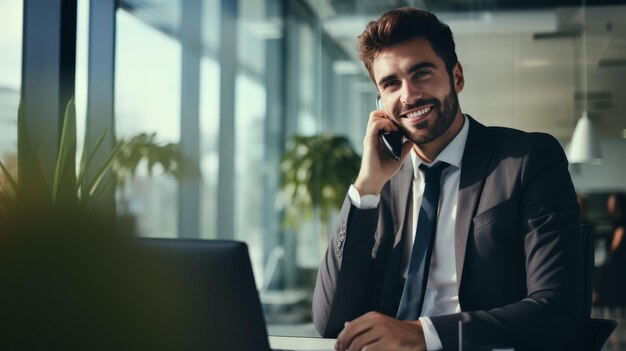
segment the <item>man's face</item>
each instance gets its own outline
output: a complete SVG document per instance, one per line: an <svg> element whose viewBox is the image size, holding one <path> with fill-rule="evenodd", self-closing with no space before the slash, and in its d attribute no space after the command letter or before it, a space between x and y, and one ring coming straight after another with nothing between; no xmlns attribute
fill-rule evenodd
<svg viewBox="0 0 626 351"><path fill-rule="evenodd" d="M383 50L373 62L372 67L372 72L382 100L385 110L396 123L403 129L406 136L418 145L425 144L437 139L445 133L456 118L462 118L459 108L457 93L463 89L463 74L460 64L455 65L453 72L453 81L447 72L443 61L434 51L430 43L426 38L419 37L401 43Z"/></svg>

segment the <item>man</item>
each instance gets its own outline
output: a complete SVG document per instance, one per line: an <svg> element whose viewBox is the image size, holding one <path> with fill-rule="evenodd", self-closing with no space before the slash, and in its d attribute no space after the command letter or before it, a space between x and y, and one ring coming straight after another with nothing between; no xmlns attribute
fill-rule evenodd
<svg viewBox="0 0 626 351"><path fill-rule="evenodd" d="M431 13L411 8L400 8L386 13L377 21L369 23L359 40L360 55L379 92L384 108L370 113L360 171L344 203L326 255L319 271L313 302L313 317L316 328L324 337L337 337L336 350L424 350L457 349L460 324L464 349L512 345L517 350L563 349L574 338L583 313L582 250L579 209L563 151L555 139L543 133L528 133L506 128L485 127L461 112L457 96L464 88L463 69L456 56L451 30ZM379 131L392 132L401 131L405 138L400 161L395 161L383 146L379 136Z"/></svg>

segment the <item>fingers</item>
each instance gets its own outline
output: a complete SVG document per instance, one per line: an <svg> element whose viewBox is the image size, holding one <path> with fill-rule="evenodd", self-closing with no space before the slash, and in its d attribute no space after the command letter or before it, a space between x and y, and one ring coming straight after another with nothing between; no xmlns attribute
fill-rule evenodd
<svg viewBox="0 0 626 351"><path fill-rule="evenodd" d="M382 336L377 332L373 331L373 329L382 315L376 312L370 312L350 322L344 323L344 328L338 336L335 348L337 350L343 351L348 350L360 350L365 346L377 340Z"/></svg>
<svg viewBox="0 0 626 351"><path fill-rule="evenodd" d="M376 119L383 118L387 118L387 115L384 110L375 110L371 112L368 119L368 125L373 121Z"/></svg>
<svg viewBox="0 0 626 351"><path fill-rule="evenodd" d="M359 190L360 194L378 194L384 185L398 170L402 166L403 162L397 162L384 146L379 135L380 131L393 132L399 131L399 127L390 120L382 110L377 110L370 113L366 134L363 140L363 155L359 174L354 184ZM408 145L404 155L408 152Z"/></svg>
<svg viewBox="0 0 626 351"><path fill-rule="evenodd" d="M344 324L344 328L340 333L337 338L335 349L341 351L347 350L353 342L356 337L365 332L369 330L372 326L368 323L364 322L363 317L360 317L355 320L351 322L347 322Z"/></svg>
<svg viewBox="0 0 626 351"><path fill-rule="evenodd" d="M408 140L404 142L402 148L401 161L404 162L404 161L411 150L413 148L414 144L411 140Z"/></svg>
<svg viewBox="0 0 626 351"><path fill-rule="evenodd" d="M344 328L337 338L335 349L341 351L349 350L354 351L403 350L422 351L426 349L423 331L419 321L400 321L388 316L375 312L370 312L350 322L347 322Z"/></svg>
<svg viewBox="0 0 626 351"><path fill-rule="evenodd" d="M348 347L349 350L361 350L361 351L369 349L376 349L371 346L380 340L383 336L378 329L372 328L356 336Z"/></svg>
<svg viewBox="0 0 626 351"><path fill-rule="evenodd" d="M368 130L370 134L377 133L382 130L386 132L394 132L398 130L398 128L394 122L389 118L387 117L386 113L382 110L376 110L371 112L369 117L368 124Z"/></svg>

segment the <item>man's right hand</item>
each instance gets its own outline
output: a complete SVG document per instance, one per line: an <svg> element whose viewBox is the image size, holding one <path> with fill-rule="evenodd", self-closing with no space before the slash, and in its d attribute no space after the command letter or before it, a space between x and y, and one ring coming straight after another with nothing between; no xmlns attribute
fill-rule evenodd
<svg viewBox="0 0 626 351"><path fill-rule="evenodd" d="M395 175L402 165L414 143L410 141L403 142L402 155L400 160L396 161L383 146L380 140L379 131L383 130L386 132L395 132L400 129L388 118L384 110L376 110L371 113L368 121L368 125L363 144L364 148L360 171L358 176L354 184L360 195L378 195L386 182Z"/></svg>
<svg viewBox="0 0 626 351"><path fill-rule="evenodd" d="M353 350L358 351L368 350L377 351L391 350L398 351L426 351L426 343L422 325L420 321L407 321L395 319L377 312L369 312L364 315L344 324L344 328L338 335L334 350L341 351Z"/></svg>

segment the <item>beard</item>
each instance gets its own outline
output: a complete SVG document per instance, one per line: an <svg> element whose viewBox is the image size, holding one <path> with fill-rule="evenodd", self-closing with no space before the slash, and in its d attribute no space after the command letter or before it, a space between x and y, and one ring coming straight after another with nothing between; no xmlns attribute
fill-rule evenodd
<svg viewBox="0 0 626 351"><path fill-rule="evenodd" d="M404 109L404 112L422 105L433 104L432 110L436 115L409 127L401 124L398 125L406 138L418 145L426 144L438 138L446 132L453 122L455 118L459 108L458 96L455 90L451 88L449 94L445 96L443 103L434 99L426 101L422 101L414 105L408 106ZM402 115L397 113L396 116Z"/></svg>

